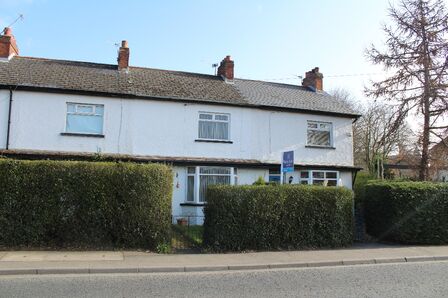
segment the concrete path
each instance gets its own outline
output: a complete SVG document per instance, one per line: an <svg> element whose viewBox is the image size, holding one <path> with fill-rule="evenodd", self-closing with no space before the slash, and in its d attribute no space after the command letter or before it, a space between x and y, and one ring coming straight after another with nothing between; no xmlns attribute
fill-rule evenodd
<svg viewBox="0 0 448 298"><path fill-rule="evenodd" d="M29 274L110 273L171 272L214 271L308 267L369 264L426 261L448 260L448 246L407 246L372 244L366 244L344 249L270 252L215 254L189 254L167 255L134 251L95 251L89 252L53 251L26 251L0 252L0 275Z"/></svg>

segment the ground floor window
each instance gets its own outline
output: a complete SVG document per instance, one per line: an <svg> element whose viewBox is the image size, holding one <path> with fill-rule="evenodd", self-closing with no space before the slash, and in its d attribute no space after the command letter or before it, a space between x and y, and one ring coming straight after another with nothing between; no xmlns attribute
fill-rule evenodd
<svg viewBox="0 0 448 298"><path fill-rule="evenodd" d="M300 181L299 179L300 184L321 185L332 186L336 186L338 185L339 177L339 172L337 171L312 170L307 170L305 171L300 171Z"/></svg>
<svg viewBox="0 0 448 298"><path fill-rule="evenodd" d="M195 167L187 167L187 196L186 201L193 203L202 203L206 202L206 190L209 185L223 184L232 185L236 184L237 176L237 168L227 167L197 166Z"/></svg>
<svg viewBox="0 0 448 298"><path fill-rule="evenodd" d="M280 183L281 179L281 177L280 170L271 170L270 168L269 173L269 182Z"/></svg>

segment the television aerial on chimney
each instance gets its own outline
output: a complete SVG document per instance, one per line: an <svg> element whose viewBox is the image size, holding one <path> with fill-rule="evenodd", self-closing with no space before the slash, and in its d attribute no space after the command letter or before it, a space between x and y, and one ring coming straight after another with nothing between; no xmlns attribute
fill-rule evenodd
<svg viewBox="0 0 448 298"><path fill-rule="evenodd" d="M1 31L0 35L3 35L5 32L6 28L11 28L17 21L22 20L24 19L24 15L23 14L19 14L19 16L11 23L7 26Z"/></svg>
<svg viewBox="0 0 448 298"><path fill-rule="evenodd" d="M219 64L217 63L213 63L212 66L213 67L215 71L214 75L217 75L217 68Z"/></svg>
<svg viewBox="0 0 448 298"><path fill-rule="evenodd" d="M114 43L114 47L115 47L118 55L119 51L120 43Z"/></svg>

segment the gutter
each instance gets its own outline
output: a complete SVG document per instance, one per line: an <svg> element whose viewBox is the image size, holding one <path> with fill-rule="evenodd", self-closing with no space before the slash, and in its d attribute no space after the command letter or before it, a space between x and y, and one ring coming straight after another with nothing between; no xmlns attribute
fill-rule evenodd
<svg viewBox="0 0 448 298"><path fill-rule="evenodd" d="M213 105L230 106L246 108L257 108L263 110L310 114L331 116L356 119L362 116L358 114L349 114L336 112L326 111L310 110L297 108L293 108L263 105L259 104L251 104L243 102L233 103L222 101L210 101L202 99L180 97L160 96L151 96L121 93L114 93L99 91L91 91L70 89L66 89L51 87L21 86L14 86L6 84L0 84L0 89L10 88L14 87L14 90L40 92L62 94L73 94L91 96L97 96L117 98L165 101L186 103L193 104L206 104Z"/></svg>
<svg viewBox="0 0 448 298"><path fill-rule="evenodd" d="M247 160L239 159L202 158L192 157L149 156L107 153L102 153L101 158L106 161L115 161L119 160L124 161L130 161L140 163L148 163L155 162L179 165L181 166L188 165L221 165L225 164L229 166L256 168L279 168L280 163L265 162L251 159ZM98 157L96 153L59 151L39 150L26 150L20 149L16 150L0 150L0 155L3 155L14 158L29 159L71 160L96 160ZM327 169L331 169L343 171L350 171L352 172L361 170L361 168L352 166L332 165L295 164L295 168L306 168Z"/></svg>
<svg viewBox="0 0 448 298"><path fill-rule="evenodd" d="M5 149L8 150L9 150L10 139L11 125L12 104L13 102L13 89L11 88L8 90L10 91L9 102L8 120L7 125L7 129L6 144Z"/></svg>

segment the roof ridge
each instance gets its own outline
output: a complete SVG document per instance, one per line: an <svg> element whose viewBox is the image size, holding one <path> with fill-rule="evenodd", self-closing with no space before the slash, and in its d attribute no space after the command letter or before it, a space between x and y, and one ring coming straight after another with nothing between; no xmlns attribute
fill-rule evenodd
<svg viewBox="0 0 448 298"><path fill-rule="evenodd" d="M14 58L24 59L28 59L41 61L56 62L64 62L69 63L86 65L97 66L117 67L116 64L103 63L86 61L76 60L60 59L40 57L26 56L15 56ZM189 74L222 79L220 76L210 74L195 72L180 70L163 69L159 68L140 66L129 66L130 69L135 69L152 70L166 72L184 74ZM289 86L296 87L303 90L309 90L304 87L299 85L283 83L268 81L254 79L240 78L236 78L233 80L250 81L265 83L269 83L279 85Z"/></svg>
<svg viewBox="0 0 448 298"><path fill-rule="evenodd" d="M175 73L186 74L197 75L201 76L210 77L223 80L222 79L221 77L216 75L206 74L202 73L185 71L178 70L174 70L155 68L139 66L129 66L129 68L134 69L152 70L166 72Z"/></svg>
<svg viewBox="0 0 448 298"><path fill-rule="evenodd" d="M68 63L89 65L94 66L98 66L117 67L116 64L103 63L86 61L76 60L60 59L40 57L26 56L15 56L14 58L24 59L28 59L41 61L58 62L64 62ZM166 72L183 74L187 74L198 75L208 77L218 78L222 79L220 76L209 74L179 70L164 69L158 68L149 67L141 66L129 66L130 69L135 69L152 70ZM249 81L273 84L287 86L296 87L306 91L310 91L309 89L300 85L291 84L269 81L253 79L241 78L236 78L233 80ZM323 92L325 94L329 93Z"/></svg>
<svg viewBox="0 0 448 298"><path fill-rule="evenodd" d="M42 61L57 62L64 62L78 64L95 65L102 66L106 66L111 67L116 66L115 64L111 64L94 62L85 61L75 60L58 59L41 57L23 56L15 56L11 59L26 59Z"/></svg>
<svg viewBox="0 0 448 298"><path fill-rule="evenodd" d="M56 62L69 63L89 66L107 66L108 68L112 68L116 67L118 71L118 69L116 64L101 63L85 61L75 60L59 59L39 57L25 56L16 56L13 58L36 60L41 61ZM157 68L141 66L129 66L130 69L134 69L151 70L165 72L184 74L195 75L220 79L223 80L220 76L196 72L192 72L179 70L174 70Z"/></svg>
<svg viewBox="0 0 448 298"><path fill-rule="evenodd" d="M297 87L304 90L310 90L300 85L291 84L275 82L271 81L267 81L254 79L240 78L236 78L233 80L250 81L257 82L268 83L280 85L290 86Z"/></svg>
<svg viewBox="0 0 448 298"><path fill-rule="evenodd" d="M299 85L290 84L275 82L259 80L251 79L236 79L234 80L247 81L256 82L273 84L278 85L291 87L295 87L300 90L310 92L314 94L322 95L331 97L337 99L334 96L323 90L321 91L314 91L306 87Z"/></svg>

